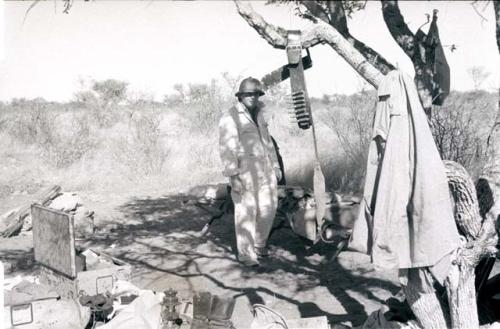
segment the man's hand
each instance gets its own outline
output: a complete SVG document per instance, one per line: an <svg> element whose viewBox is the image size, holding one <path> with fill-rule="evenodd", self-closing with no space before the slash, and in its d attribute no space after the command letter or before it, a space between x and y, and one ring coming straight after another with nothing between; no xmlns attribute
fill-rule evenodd
<svg viewBox="0 0 500 329"><path fill-rule="evenodd" d="M282 173L280 168L274 168L275 175L277 179L277 183L278 182L282 179Z"/></svg>
<svg viewBox="0 0 500 329"><path fill-rule="evenodd" d="M232 189L236 192L242 192L243 190L243 184L238 174L230 177L230 184Z"/></svg>

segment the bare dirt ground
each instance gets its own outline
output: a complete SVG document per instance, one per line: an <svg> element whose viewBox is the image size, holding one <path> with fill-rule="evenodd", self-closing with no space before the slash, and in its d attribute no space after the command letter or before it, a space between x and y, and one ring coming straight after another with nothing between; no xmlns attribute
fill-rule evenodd
<svg viewBox="0 0 500 329"><path fill-rule="evenodd" d="M234 257L235 241L232 217L228 216L214 222L206 236L200 236L199 232L210 216L196 206L183 204L186 199L184 195L163 195L159 193L137 197L131 192L126 195L104 195L100 196L80 194L88 208L96 211L97 232L91 239L76 241L78 245L100 249L134 265L133 283L142 288L162 291L171 287L179 291L180 297L188 297L195 290L205 290L218 294L228 294L237 298L233 321L237 328L248 328L252 319L251 303L264 303L289 318L307 317L325 315L330 322L351 325L359 325L388 298L399 291L396 273L375 271L371 265L367 256L352 252L344 252L333 262L329 261L335 249L330 245L318 245L311 248L288 228L282 227L274 230L269 241L271 255L259 269L244 268ZM32 236L28 234L6 239L0 239L0 259L13 264L14 273L32 273L36 268L33 261ZM24 195L5 199L0 210L4 211L27 200L29 196Z"/></svg>

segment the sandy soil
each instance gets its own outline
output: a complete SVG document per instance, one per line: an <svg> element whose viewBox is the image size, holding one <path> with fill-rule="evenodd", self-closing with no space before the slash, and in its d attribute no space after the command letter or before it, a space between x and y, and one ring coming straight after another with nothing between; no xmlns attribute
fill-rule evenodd
<svg viewBox="0 0 500 329"><path fill-rule="evenodd" d="M129 195L105 195L97 197L80 193L87 207L96 211L97 233L89 239L78 241L78 245L100 249L134 265L133 282L140 287L160 291L171 287L179 291L180 296L187 297L195 290L205 290L218 294L227 294L237 298L233 321L238 328L247 328L252 320L251 307L252 303L264 303L289 318L294 318L326 315L330 322L351 325L359 325L388 298L399 291L396 272L376 272L371 265L367 256L352 252L342 252L336 261L329 261L335 250L331 245L317 245L312 248L287 227L282 227L273 231L270 240L270 257L258 269L248 269L241 265L234 257L235 240L232 219L229 215L214 222L206 236L200 236L200 231L211 216L196 206L184 204L185 196L153 194L140 197ZM8 239L0 239L0 259L13 265L13 274L33 272L36 268L33 261L32 248L32 236L28 234ZM18 205L30 198L25 196L3 202L2 210Z"/></svg>

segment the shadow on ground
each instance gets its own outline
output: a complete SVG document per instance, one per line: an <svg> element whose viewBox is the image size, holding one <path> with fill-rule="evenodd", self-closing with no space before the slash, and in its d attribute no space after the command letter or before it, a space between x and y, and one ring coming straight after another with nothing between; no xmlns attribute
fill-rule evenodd
<svg viewBox="0 0 500 329"><path fill-rule="evenodd" d="M233 319L238 328L246 328L251 320L251 303L265 303L290 318L326 315L331 322L359 325L392 294L398 291L394 275L386 273L374 273L367 256L344 251L335 262L328 262L335 250L329 245L309 247L287 227L281 227L273 231L270 240L271 256L256 270L245 268L234 257L235 242L232 216L226 216L214 222L206 236L201 236L200 231L211 215L193 204L185 203L187 197L182 195L155 198L133 199L119 207L115 220L106 223L92 239L84 241L84 245L98 247L134 265L134 282L141 287L157 290L163 290L172 287L187 295L194 290L208 290L214 293L232 295L238 299Z"/></svg>

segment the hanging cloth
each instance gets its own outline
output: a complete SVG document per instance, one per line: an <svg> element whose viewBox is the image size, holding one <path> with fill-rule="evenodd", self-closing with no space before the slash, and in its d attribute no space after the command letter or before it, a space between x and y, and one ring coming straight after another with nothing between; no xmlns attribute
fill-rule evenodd
<svg viewBox="0 0 500 329"><path fill-rule="evenodd" d="M441 106L450 92L450 69L445 56L443 48L441 44L437 23L437 10L434 9L432 21L430 25L428 33L426 34L420 29L416 32L415 37L417 43L423 45L425 52L425 65L428 70L430 70L432 78L427 83L431 85L425 86L431 90L432 98L432 104L435 105Z"/></svg>
<svg viewBox="0 0 500 329"><path fill-rule="evenodd" d="M378 89L379 100L375 116L372 139L370 144L363 201L360 206L360 212L354 226L350 244L351 249L370 253L375 266L400 269L432 266L459 246L459 237L454 218L444 165L435 144L414 83L410 77L398 71L392 71L383 80Z"/></svg>

